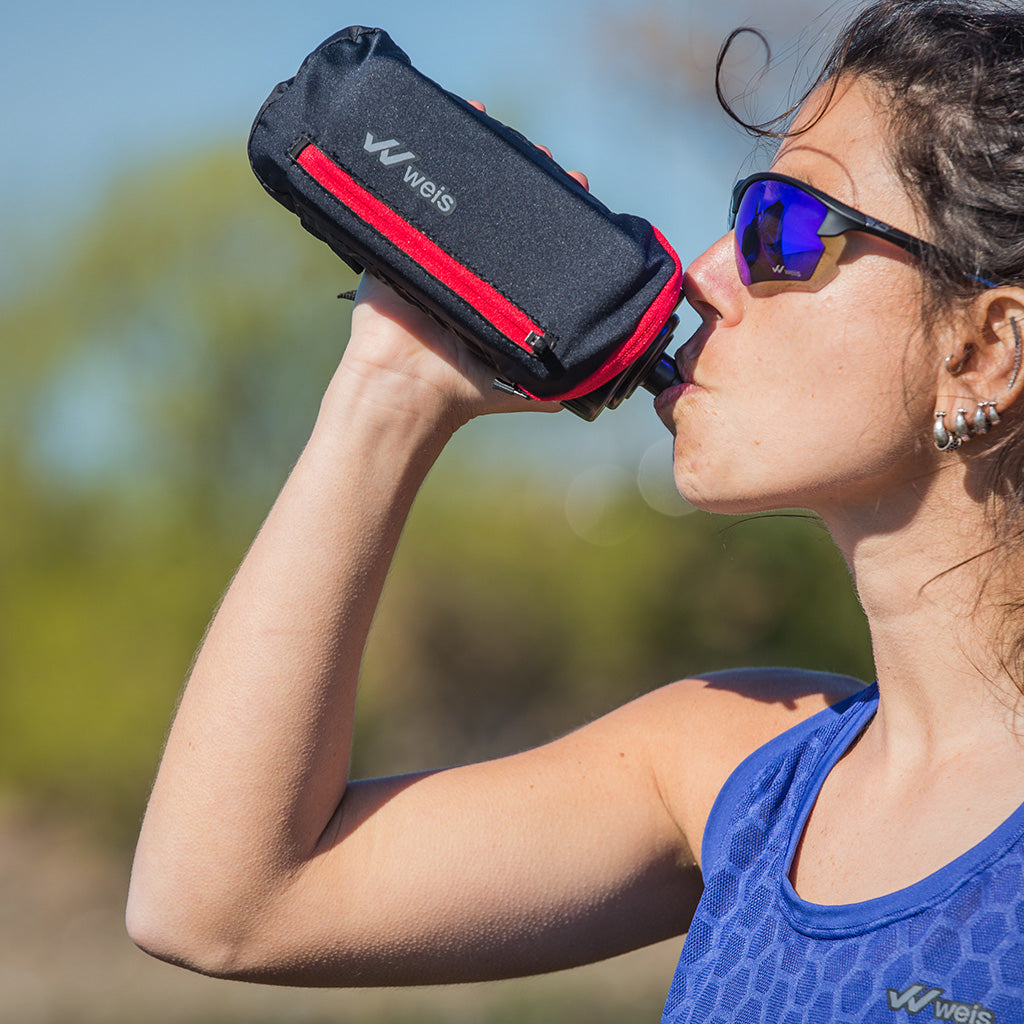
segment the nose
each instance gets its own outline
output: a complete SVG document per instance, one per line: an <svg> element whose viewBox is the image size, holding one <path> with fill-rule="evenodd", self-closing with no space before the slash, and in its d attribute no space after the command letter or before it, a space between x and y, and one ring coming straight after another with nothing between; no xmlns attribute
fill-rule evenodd
<svg viewBox="0 0 1024 1024"><path fill-rule="evenodd" d="M683 276L683 293L686 300L705 322L718 321L723 326L730 326L742 319L744 301L746 293L737 273L733 232L730 231L692 261Z"/></svg>

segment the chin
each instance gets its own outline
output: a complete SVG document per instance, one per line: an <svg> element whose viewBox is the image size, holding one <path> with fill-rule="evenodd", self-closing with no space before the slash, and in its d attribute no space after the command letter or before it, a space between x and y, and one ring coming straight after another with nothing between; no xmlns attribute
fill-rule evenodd
<svg viewBox="0 0 1024 1024"><path fill-rule="evenodd" d="M799 506L783 501L774 502L763 500L733 498L701 499L694 501L684 495L684 498L698 509L712 514L738 516L751 516L789 510Z"/></svg>
<svg viewBox="0 0 1024 1024"><path fill-rule="evenodd" d="M685 501L702 511L715 514L730 515L753 515L803 507L792 495L775 495L767 494L763 491L755 494L715 487L702 486L691 478L683 478L683 474L676 474L675 480L678 491Z"/></svg>
<svg viewBox="0 0 1024 1024"><path fill-rule="evenodd" d="M698 510L725 515L751 515L810 507L814 487L805 475L799 475L796 467L781 462L770 469L764 459L759 464L741 463L742 456L717 458L713 461L695 458L692 452L683 453L677 445L673 469L674 482L681 496ZM783 481L790 485L783 491L778 488Z"/></svg>

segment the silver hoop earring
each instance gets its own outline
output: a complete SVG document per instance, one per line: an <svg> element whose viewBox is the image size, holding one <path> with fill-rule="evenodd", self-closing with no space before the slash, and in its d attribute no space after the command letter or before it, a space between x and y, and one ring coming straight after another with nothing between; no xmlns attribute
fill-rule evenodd
<svg viewBox="0 0 1024 1024"><path fill-rule="evenodd" d="M946 357L944 364L946 371L952 376L958 376L963 372L967 362L970 358L974 348L972 344L968 343L965 347L963 353L954 361L954 355L952 354Z"/></svg>
<svg viewBox="0 0 1024 1024"><path fill-rule="evenodd" d="M956 435L949 432L944 423L945 411L935 413L935 421L933 427L933 437L935 445L938 451L943 452L955 450L962 443Z"/></svg>
<svg viewBox="0 0 1024 1024"><path fill-rule="evenodd" d="M968 441L971 437L971 431L966 416L966 410L961 408L957 412L954 422L954 431L961 443Z"/></svg>
<svg viewBox="0 0 1024 1024"><path fill-rule="evenodd" d="M990 425L987 413L988 411L988 403L982 402L978 402L972 421L972 432L976 435L982 435L987 433L990 428Z"/></svg>

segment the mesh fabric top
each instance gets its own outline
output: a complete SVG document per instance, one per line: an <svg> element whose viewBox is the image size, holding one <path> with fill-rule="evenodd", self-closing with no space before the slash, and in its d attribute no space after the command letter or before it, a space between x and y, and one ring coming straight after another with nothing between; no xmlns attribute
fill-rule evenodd
<svg viewBox="0 0 1024 1024"><path fill-rule="evenodd" d="M824 907L801 900L789 882L789 868L805 823L825 777L874 714L879 698L875 685L806 721L755 752L734 772L719 795L708 822L703 845L704 893L687 936L661 1024L890 1024L937 1019L972 1024L1024 1024L1024 805L976 847L918 883L888 895L857 904ZM893 829L913 829L913 820L893 823ZM955 828L957 808L950 808L949 823Z"/></svg>

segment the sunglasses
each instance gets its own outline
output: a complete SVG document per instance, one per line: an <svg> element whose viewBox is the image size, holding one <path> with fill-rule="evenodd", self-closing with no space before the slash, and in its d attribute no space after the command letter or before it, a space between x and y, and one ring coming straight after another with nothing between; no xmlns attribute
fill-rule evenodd
<svg viewBox="0 0 1024 1024"><path fill-rule="evenodd" d="M930 244L863 213L794 178L770 172L761 172L740 181L733 190L729 225L734 231L737 266L742 282L748 286L760 283L805 283L812 288L825 283L834 274L845 245L845 232L856 231L882 238L919 258L929 255L949 260L942 252ZM968 275L982 284L990 284L983 279Z"/></svg>

